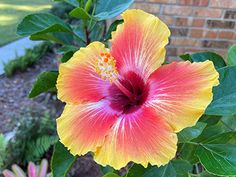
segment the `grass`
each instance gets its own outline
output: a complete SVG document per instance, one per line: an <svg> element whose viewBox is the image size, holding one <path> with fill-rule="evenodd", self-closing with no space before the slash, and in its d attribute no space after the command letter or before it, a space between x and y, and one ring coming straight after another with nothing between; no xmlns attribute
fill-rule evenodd
<svg viewBox="0 0 236 177"><path fill-rule="evenodd" d="M53 3L52 0L0 0L0 46L15 40L19 38L16 33L16 29L18 24L26 15L42 11L46 11L50 9L51 8Z"/></svg>

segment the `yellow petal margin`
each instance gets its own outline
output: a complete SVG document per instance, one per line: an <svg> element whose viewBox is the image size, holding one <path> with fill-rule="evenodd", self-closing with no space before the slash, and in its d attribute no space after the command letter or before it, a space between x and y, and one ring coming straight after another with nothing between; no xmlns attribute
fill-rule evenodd
<svg viewBox="0 0 236 177"><path fill-rule="evenodd" d="M90 103L75 105L71 105L67 104L61 116L57 120L57 129L60 140L70 151L74 155L83 155L91 151L93 152L104 143L105 137L109 132L111 126L113 125L117 118L114 111L110 109L107 101L99 101L101 102Z"/></svg>
<svg viewBox="0 0 236 177"><path fill-rule="evenodd" d="M147 77L155 70L164 62L166 52L165 47L168 42L168 37L170 36L170 32L168 28L160 19L155 16L140 10L131 9L126 11L121 15L124 19L124 23L118 26L116 31L112 33L112 38L111 42L112 44L111 53L113 57L117 60L117 66L120 70L121 73L130 70L138 70L143 77Z"/></svg>
<svg viewBox="0 0 236 177"><path fill-rule="evenodd" d="M171 126L175 132L178 132L184 128L189 127L195 125L198 120L204 113L207 107L213 99L213 94L212 92L213 86L217 86L220 82L218 80L219 76L218 72L214 68L213 62L209 61L193 63L188 62L174 62L170 64L165 65L156 70L149 78L150 92L147 104L155 109L157 114L162 118L166 120Z"/></svg>
<svg viewBox="0 0 236 177"><path fill-rule="evenodd" d="M97 101L104 97L105 93L107 89L106 88L110 86L110 83L103 80L97 73L95 69L96 65L96 61L100 56L101 53L109 52L109 50L105 48L104 44L98 42L94 42L90 44L85 48L82 48L74 54L72 58L68 62L60 64L59 69L59 74L57 82L58 98L62 101L72 104L77 104L86 101L91 101L89 102Z"/></svg>
<svg viewBox="0 0 236 177"><path fill-rule="evenodd" d="M158 117L154 109L145 107L144 107L133 113L121 115L112 127L108 135L106 136L104 144L95 152L94 158L97 163L104 165L109 165L115 168L115 169L119 169L127 165L128 162L132 161L136 163L141 164L145 167L147 167L149 162L152 165L157 165L159 166L167 164L170 160L174 158L176 153L177 147L177 138L176 134L171 131L173 131L166 121Z"/></svg>

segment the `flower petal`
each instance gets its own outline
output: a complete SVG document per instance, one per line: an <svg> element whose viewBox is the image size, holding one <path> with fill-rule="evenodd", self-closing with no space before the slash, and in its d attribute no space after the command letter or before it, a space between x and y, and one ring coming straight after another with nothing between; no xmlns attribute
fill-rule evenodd
<svg viewBox="0 0 236 177"><path fill-rule="evenodd" d="M176 134L171 132L172 130L170 126L163 120L158 117L153 109L147 108L141 108L134 113L121 115L112 128L110 133L106 137L104 144L95 152L94 159L100 164L104 165L109 165L117 169L125 166L128 162L132 161L136 163L139 163L146 167L148 163L159 166L168 163L170 159L174 158L176 152L176 148L177 140Z"/></svg>
<svg viewBox="0 0 236 177"><path fill-rule="evenodd" d="M112 33L112 44L111 53L113 57L117 60L117 64L118 70L122 73L128 70L132 70L137 69L141 74L147 77L164 62L165 54L166 52L164 48L168 42L168 38L170 34L170 32L168 28L161 20L156 17L141 10L136 10L128 10L123 13L122 16L125 22L117 27L117 31Z"/></svg>
<svg viewBox="0 0 236 177"><path fill-rule="evenodd" d="M210 61L203 62L196 63L184 62L174 62L170 64L162 66L158 69L151 75L149 79L150 89L148 101L148 105L154 108L159 116L167 121L171 125L175 132L178 132L184 128L195 125L198 120L212 100L213 95L212 90L213 86L217 86L219 82L218 79L219 75L215 69L213 63Z"/></svg>
<svg viewBox="0 0 236 177"><path fill-rule="evenodd" d="M110 83L108 81L104 81L96 72L95 67L96 60L100 55L100 54L108 51L102 43L98 42L93 42L85 48L82 48L74 54L72 58L66 63L60 64L59 69L59 76L57 81L58 97L61 100L68 103L80 103L83 101L97 101L104 97L106 91L106 87L110 87Z"/></svg>
<svg viewBox="0 0 236 177"><path fill-rule="evenodd" d="M59 135L60 141L70 150L73 155L83 155L90 151L95 151L97 147L101 146L103 144L105 137L108 133L109 130L116 120L116 112L115 112L109 108L108 101L102 101L95 103L90 103L75 105L71 105L67 104L60 118L57 119L57 131Z"/></svg>

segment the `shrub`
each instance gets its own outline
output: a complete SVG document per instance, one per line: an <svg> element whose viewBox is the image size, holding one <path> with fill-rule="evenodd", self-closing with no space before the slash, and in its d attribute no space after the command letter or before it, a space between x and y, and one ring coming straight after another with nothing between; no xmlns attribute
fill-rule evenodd
<svg viewBox="0 0 236 177"><path fill-rule="evenodd" d="M45 154L54 143L57 142L58 138L56 134L55 127L55 122L51 118L49 112L41 113L30 111L28 111L22 115L18 118L19 122L17 123L16 127L13 131L14 135L9 141L7 147L7 155L4 164L5 168L6 167L14 163L24 166L27 162L31 161L38 162Z"/></svg>
<svg viewBox="0 0 236 177"><path fill-rule="evenodd" d="M24 56L17 57L13 60L9 61L8 63L4 64L4 69L5 73L7 76L11 76L17 71L24 71L29 67L33 65L39 61L45 54L46 53L52 49L52 44L48 43L43 43L31 49L26 49L25 52Z"/></svg>

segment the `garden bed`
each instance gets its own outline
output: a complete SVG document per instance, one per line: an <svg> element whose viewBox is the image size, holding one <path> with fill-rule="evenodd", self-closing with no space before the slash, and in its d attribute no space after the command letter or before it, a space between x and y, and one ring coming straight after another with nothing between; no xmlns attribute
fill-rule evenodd
<svg viewBox="0 0 236 177"><path fill-rule="evenodd" d="M1 111L0 114L0 122L1 120L0 128L0 132L5 133L12 130L12 122L14 118L20 118L18 115L26 109L32 109L36 112L36 109L40 111L49 109L54 109L58 106L59 102L55 100L56 97L49 94L43 94L35 99L31 99L27 96L33 84L36 79L38 74L44 71L56 69L57 67L57 60L55 60L56 55L51 53L46 55L33 67L29 68L24 72L18 72L14 74L14 75L10 77L6 77L4 74L0 76L0 106Z"/></svg>

